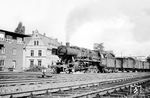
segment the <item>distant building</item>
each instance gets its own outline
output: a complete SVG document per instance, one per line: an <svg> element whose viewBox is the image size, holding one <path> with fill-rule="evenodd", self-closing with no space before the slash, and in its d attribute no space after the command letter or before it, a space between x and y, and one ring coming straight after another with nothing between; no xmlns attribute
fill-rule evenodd
<svg viewBox="0 0 150 98"><path fill-rule="evenodd" d="M143 61L147 60L146 59L146 56L133 56L133 58Z"/></svg>
<svg viewBox="0 0 150 98"><path fill-rule="evenodd" d="M4 30L0 30L0 71L22 71L23 69L23 55L24 39L26 37L28 37L28 35L26 35L18 33L8 31Z"/></svg>
<svg viewBox="0 0 150 98"><path fill-rule="evenodd" d="M42 66L47 68L52 65L56 65L55 64L59 59L57 55L53 55L52 52L52 48L57 48L60 44L57 39L53 39L49 37L47 37L44 33L43 35L41 34L36 30L35 32L34 30L31 36L31 37L26 38L26 42L24 54L24 69L27 69L34 66Z"/></svg>

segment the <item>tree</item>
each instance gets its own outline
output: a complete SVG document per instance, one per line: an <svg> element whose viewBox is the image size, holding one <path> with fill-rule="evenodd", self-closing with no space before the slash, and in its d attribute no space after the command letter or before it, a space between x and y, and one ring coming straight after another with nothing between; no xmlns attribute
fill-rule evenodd
<svg viewBox="0 0 150 98"><path fill-rule="evenodd" d="M148 60L146 61L150 63L150 56L149 55L146 59Z"/></svg>
<svg viewBox="0 0 150 98"><path fill-rule="evenodd" d="M23 33L21 34L25 34L25 26L22 26L21 32Z"/></svg>
<svg viewBox="0 0 150 98"><path fill-rule="evenodd" d="M25 26L22 25L22 22L19 22L19 23L16 29L15 28L15 33L25 34Z"/></svg>
<svg viewBox="0 0 150 98"><path fill-rule="evenodd" d="M98 50L99 51L104 52L104 47L103 43L94 43L94 50Z"/></svg>

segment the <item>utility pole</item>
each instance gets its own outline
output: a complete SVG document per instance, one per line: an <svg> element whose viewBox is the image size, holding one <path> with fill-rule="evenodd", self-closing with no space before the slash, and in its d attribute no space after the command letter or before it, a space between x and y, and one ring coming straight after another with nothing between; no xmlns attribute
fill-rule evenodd
<svg viewBox="0 0 150 98"><path fill-rule="evenodd" d="M122 56L122 51L121 53L121 58Z"/></svg>

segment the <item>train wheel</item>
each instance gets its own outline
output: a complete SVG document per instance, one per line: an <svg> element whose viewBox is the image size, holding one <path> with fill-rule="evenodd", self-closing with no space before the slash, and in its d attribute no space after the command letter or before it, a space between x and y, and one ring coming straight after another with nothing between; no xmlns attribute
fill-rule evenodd
<svg viewBox="0 0 150 98"><path fill-rule="evenodd" d="M65 73L70 74L71 73L71 69L66 68L65 71Z"/></svg>
<svg viewBox="0 0 150 98"><path fill-rule="evenodd" d="M90 67L90 73L98 73L98 69L96 67L92 67L91 69Z"/></svg>

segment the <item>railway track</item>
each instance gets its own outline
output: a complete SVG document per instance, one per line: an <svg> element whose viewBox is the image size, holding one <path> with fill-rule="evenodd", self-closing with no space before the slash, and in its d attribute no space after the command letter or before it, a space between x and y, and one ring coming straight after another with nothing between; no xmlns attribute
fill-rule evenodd
<svg viewBox="0 0 150 98"><path fill-rule="evenodd" d="M150 81L150 76L147 77L133 78L132 78L116 80L101 82L97 83L93 83L85 85L81 85L77 87L71 88L62 89L58 91L54 92L51 92L50 95L47 91L47 94L40 96L33 96L36 98L41 97L58 98L100 98L100 96L105 96L103 97L107 98L111 96L116 97L114 98L119 97L125 97L125 95L128 95L126 94L131 92L125 92L125 90L126 90L132 85L139 85L148 81ZM120 91L122 88L122 92L120 92ZM119 92L121 93L119 95ZM116 92L117 90L118 92Z"/></svg>
<svg viewBox="0 0 150 98"><path fill-rule="evenodd" d="M45 78L47 79L43 78L40 78L36 79L23 79L19 80L21 79L16 80L18 79L12 80L5 81L5 80L0 81L0 87L6 87L15 86L28 85L32 85L43 84L58 83L69 82L71 82L65 79L55 80L57 79L51 78ZM75 80L73 81L78 81L81 82L79 80ZM116 78L119 79L123 79L121 78ZM111 80L110 78L109 80Z"/></svg>
<svg viewBox="0 0 150 98"><path fill-rule="evenodd" d="M12 79L16 78L15 79L19 78L17 79L24 78L36 78L41 76L42 74L42 72L0 72L0 80L6 79L4 80L9 79L7 80Z"/></svg>
<svg viewBox="0 0 150 98"><path fill-rule="evenodd" d="M34 85L38 84L53 83L60 83L65 82L80 81L85 81L92 78L95 74L91 74L92 76L92 77L88 75L84 77L82 77L79 75L73 75L69 74L71 75L65 75L65 73L63 77L63 75L51 75L51 77L43 78L21 78L17 79L19 78L11 79L0 79L0 87L16 86L23 85ZM115 76L116 74L116 77L111 77L111 75L109 76L110 77L106 76L106 74L101 74L101 77L99 77L97 76L98 79L103 80L105 76L106 77L107 77L107 79L121 78L121 76L117 77L117 74L115 73L113 74L112 75ZM133 76L134 77L138 77L138 75L130 75L132 76L128 75L126 76L124 75L125 78L129 77L129 78ZM87 79L83 79L86 77ZM81 78L78 77L80 76ZM27 74L29 74L28 72ZM122 72L121 74L123 74ZM87 78L88 76L89 78Z"/></svg>
<svg viewBox="0 0 150 98"><path fill-rule="evenodd" d="M112 92L117 89L120 88L121 88L135 84L137 84L148 81L150 77L148 74L147 76L143 76L139 77L139 76L130 77L122 78L112 79L108 79L101 81L93 81L87 82L83 81L69 82L64 82L64 81L60 83L59 82L55 83L43 83L44 82L46 82L46 80L46 79L41 82L30 84L26 84L22 85L10 86L2 87L1 90L0 97L5 98L7 98L12 97L10 98L17 97L21 97L26 96L24 97L30 96L35 97L39 97L39 95L48 96L53 98L68 97L75 97L92 96L93 94L93 96L99 92L104 94L108 92ZM4 92L4 88L5 90L7 87L7 91ZM49 81L51 80L47 80L47 81L48 82ZM14 92L13 90L14 88L15 90ZM32 82L27 82L30 83ZM18 84L17 82L16 84ZM11 88L13 87L13 89ZM90 98L92 97L88 97Z"/></svg>

